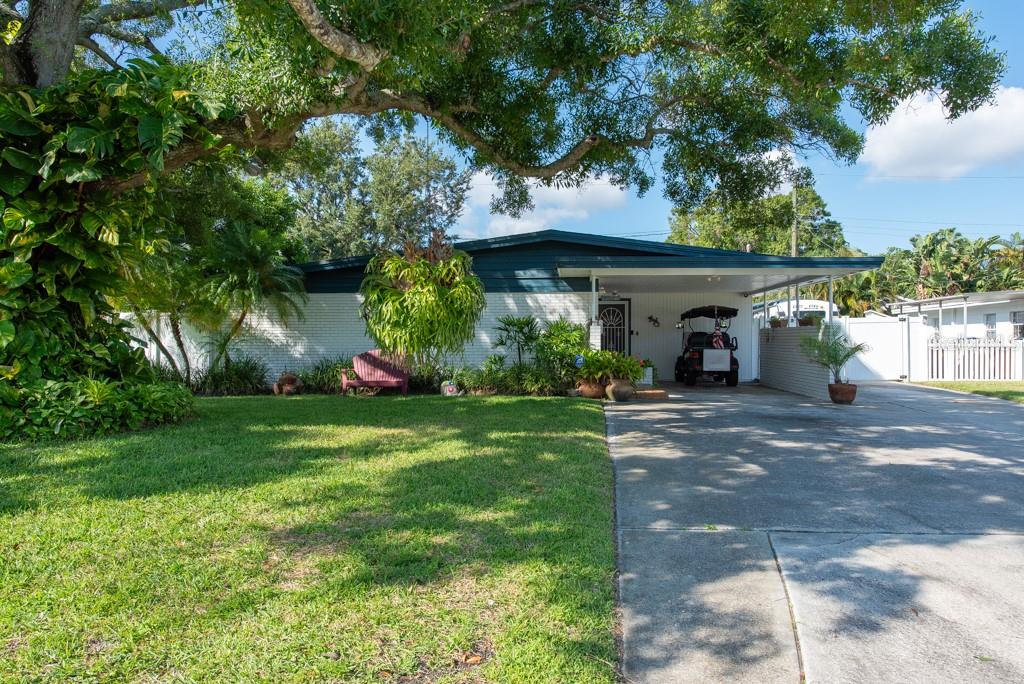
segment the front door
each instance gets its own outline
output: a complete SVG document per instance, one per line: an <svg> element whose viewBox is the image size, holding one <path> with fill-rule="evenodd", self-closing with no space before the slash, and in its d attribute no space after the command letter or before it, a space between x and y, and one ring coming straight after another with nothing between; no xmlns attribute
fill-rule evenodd
<svg viewBox="0 0 1024 684"><path fill-rule="evenodd" d="M630 350L629 305L628 301L599 302L599 319L602 325L601 342L601 349L627 354Z"/></svg>

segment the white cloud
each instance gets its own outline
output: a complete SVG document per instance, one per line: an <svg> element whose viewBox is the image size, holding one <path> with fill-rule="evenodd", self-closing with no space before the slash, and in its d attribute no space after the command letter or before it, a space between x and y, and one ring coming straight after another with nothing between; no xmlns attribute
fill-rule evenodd
<svg viewBox="0 0 1024 684"><path fill-rule="evenodd" d="M614 209L624 206L628 198L628 193L612 184L606 176L591 179L581 188L559 188L536 185L531 189L535 208L519 218L489 213L490 198L499 190L490 175L481 172L473 176L466 207L455 231L461 238L479 238L513 234L551 228L565 227L567 223L585 221L596 211Z"/></svg>
<svg viewBox="0 0 1024 684"><path fill-rule="evenodd" d="M867 130L865 148L860 161L870 166L870 176L935 176L946 179L956 178L989 164L1010 162L1024 157L1024 88L1000 87L994 101L951 122L946 120L940 101L934 97L919 97L901 105L884 125L872 127Z"/></svg>

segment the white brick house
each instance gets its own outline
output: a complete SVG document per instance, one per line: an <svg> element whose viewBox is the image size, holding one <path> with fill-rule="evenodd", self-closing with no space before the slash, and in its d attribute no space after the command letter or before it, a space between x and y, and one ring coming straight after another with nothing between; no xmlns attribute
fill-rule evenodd
<svg viewBox="0 0 1024 684"><path fill-rule="evenodd" d="M739 342L740 381L758 378L757 331L753 320L752 295L792 285L811 283L879 267L880 257L782 257L550 230L511 236L458 243L455 247L469 253L486 290L486 308L477 327L476 337L453 362L476 366L492 353L497 319L505 314L532 315L544 323L561 317L590 326L592 343L651 360L668 378L681 349L684 332L674 328L683 310L710 303L739 309L729 333ZM284 370L294 370L324 358L354 355L373 347L360 316L358 291L368 256L302 264L309 296L303 319L286 322L255 316L239 350L264 359L270 367L272 377ZM190 330L190 345L199 353L202 341ZM695 330L713 324L706 320L695 323ZM156 360L156 349L146 350ZM202 361L201 352L192 359Z"/></svg>

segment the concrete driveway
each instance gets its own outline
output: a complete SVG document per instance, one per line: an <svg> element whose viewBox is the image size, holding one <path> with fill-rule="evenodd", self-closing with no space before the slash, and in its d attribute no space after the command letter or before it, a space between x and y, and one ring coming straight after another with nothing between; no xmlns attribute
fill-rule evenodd
<svg viewBox="0 0 1024 684"><path fill-rule="evenodd" d="M615 467L625 677L632 682L799 682L802 671L809 682L1024 682L1024 407L997 400L897 385L863 385L855 406L840 407L758 387L702 387L682 390L681 398L663 402L608 405L609 443Z"/></svg>

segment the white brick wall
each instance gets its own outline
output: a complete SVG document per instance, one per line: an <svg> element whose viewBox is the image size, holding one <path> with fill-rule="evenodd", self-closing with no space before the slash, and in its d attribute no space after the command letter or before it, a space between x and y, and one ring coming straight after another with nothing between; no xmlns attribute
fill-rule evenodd
<svg viewBox="0 0 1024 684"><path fill-rule="evenodd" d="M765 328L760 331L760 382L767 386L819 399L828 399L828 385L831 381L828 371L822 367L811 362L801 351L800 340L806 337L818 335L817 327L797 327L793 328Z"/></svg>
<svg viewBox="0 0 1024 684"><path fill-rule="evenodd" d="M366 335L364 323L359 314L359 294L331 293L327 294L311 294L302 320L289 320L286 326L273 317L257 316L250 321L250 330L240 339L235 352L255 356L265 361L270 367L269 379L273 381L283 370L294 370L311 364L321 359L354 355L375 347ZM533 315L543 323L563 316L572 321L586 324L589 320L589 293L487 293L487 305L478 324L476 339L467 345L462 354L452 360L455 364L477 366L490 354L495 353L493 343L498 317L505 315ZM187 326L185 332L191 360L201 366L206 361L204 336ZM164 324L157 329L169 349L175 349L168 325ZM147 357L156 360L161 356L155 346L150 344L147 350Z"/></svg>

